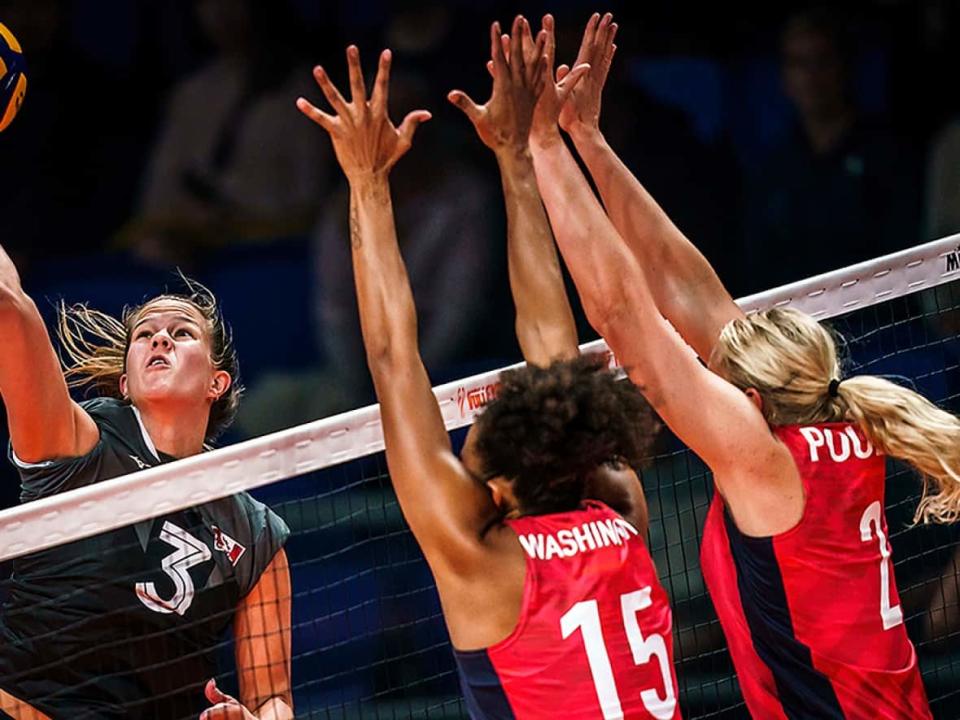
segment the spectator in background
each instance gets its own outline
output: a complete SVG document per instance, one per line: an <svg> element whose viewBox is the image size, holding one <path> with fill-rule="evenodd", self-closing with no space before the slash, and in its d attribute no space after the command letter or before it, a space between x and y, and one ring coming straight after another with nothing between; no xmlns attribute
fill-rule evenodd
<svg viewBox="0 0 960 720"><path fill-rule="evenodd" d="M302 23L287 1L266 3L250 0L195 0L198 23L217 53L206 65L174 87L147 171L137 214L124 233L141 259L158 264L177 263L189 266L202 258L203 252L235 239L260 240L306 232L313 223L316 205L326 183L328 151L291 106L290 99L309 90L309 70L301 55L304 50Z"/></svg>
<svg viewBox="0 0 960 720"><path fill-rule="evenodd" d="M454 125L444 130L437 124L418 133L417 146L392 173L393 201L398 235L417 304L421 355L433 378L440 380L461 376L473 370L457 366L473 355L489 356L489 343L477 334L483 317L500 306L491 306L490 287L499 272L494 250L502 221L496 188L472 162L473 154L457 152L463 132ZM346 185L332 195L323 208L314 233L314 259L318 294L313 311L326 366L297 374L275 373L251 388L237 422L243 432L251 437L375 402L362 340L351 264L348 219L349 194ZM391 75L390 107L437 107L429 78L394 68Z"/></svg>
<svg viewBox="0 0 960 720"><path fill-rule="evenodd" d="M491 221L496 215L496 198L474 169L460 162L450 162L449 154L440 147L438 133L429 128L418 139L418 148L394 173L394 199L397 228L412 287L417 300L422 354L426 366L439 376L462 356L487 302L487 286L493 235L497 232ZM326 351L330 370L361 402L370 390L352 276L343 269L350 266L349 230L346 223L348 196L345 190L332 198L316 231L316 268L319 280L319 296L316 309L321 344ZM391 103L399 107L429 107L429 92L418 77L395 70L391 80Z"/></svg>
<svg viewBox="0 0 960 720"><path fill-rule="evenodd" d="M797 129L775 150L748 183L745 217L746 248L745 257L751 291L761 290L860 261L913 244L919 237L919 203L917 163L889 130L857 109L852 82L854 46L845 24L829 10L817 9L794 15L788 21L781 41L783 90L797 111Z"/></svg>

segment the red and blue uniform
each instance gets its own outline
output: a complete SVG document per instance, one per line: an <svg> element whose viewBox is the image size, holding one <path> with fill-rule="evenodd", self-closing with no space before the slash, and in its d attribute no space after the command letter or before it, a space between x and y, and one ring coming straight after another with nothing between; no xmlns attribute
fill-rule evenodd
<svg viewBox="0 0 960 720"><path fill-rule="evenodd" d="M661 586L643 538L626 520L602 503L587 500L577 511L526 517L505 521L516 533L526 556L526 577L521 611L514 633L492 647L475 651L455 651L462 687L471 718L484 720L562 718L573 720L611 720L615 718L679 720L672 648L672 617L666 593Z"/></svg>
<svg viewBox="0 0 960 720"><path fill-rule="evenodd" d="M804 719L881 720L931 718L914 648L907 635L894 576L884 509L885 461L856 425L845 423L776 427L775 434L791 451L804 487L805 505L801 521L789 531L770 537L748 537L738 530L719 494L715 495L704 530L702 560L703 573L727 640L750 715L771 720Z"/></svg>

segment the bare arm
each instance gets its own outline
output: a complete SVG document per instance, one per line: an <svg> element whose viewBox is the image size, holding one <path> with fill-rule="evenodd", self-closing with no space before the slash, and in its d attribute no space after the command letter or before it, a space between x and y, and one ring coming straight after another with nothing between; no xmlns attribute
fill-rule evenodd
<svg viewBox="0 0 960 720"><path fill-rule="evenodd" d="M530 80L542 53L544 38L532 39L527 21L519 16L514 22L511 34L511 61L508 66L497 23L491 27L491 71L493 75L493 88L490 100L479 106L462 91L454 90L447 97L462 110L474 126L481 141L494 152L499 167L506 207L509 280L516 309L516 333L525 361L546 367L552 360L573 358L579 353L574 319L566 293L556 248L537 186L528 139L534 104L531 99L515 93L514 74L525 73Z"/></svg>
<svg viewBox="0 0 960 720"><path fill-rule="evenodd" d="M239 680L240 700L219 691L214 680L209 680L204 694L213 705L201 714L200 720L290 720L294 717L291 681L291 605L292 595L288 562L285 551L281 548L264 571L254 587L243 599L237 610L234 621L235 656Z"/></svg>
<svg viewBox="0 0 960 720"><path fill-rule="evenodd" d="M0 246L0 336L3 340L3 351L0 355L0 390L6 409L12 444L17 456L25 462L37 462L55 458L81 456L92 450L99 438L99 432L92 418L71 399L59 362L42 319L32 299L23 292L17 270L6 252Z"/></svg>
<svg viewBox="0 0 960 720"><path fill-rule="evenodd" d="M704 256L681 232L608 144L599 128L601 95L615 50L614 39L617 27L609 13L601 17L594 13L586 28L576 63L590 63L591 69L573 90L560 115L560 125L569 133L599 192L612 223L638 261L659 310L704 360L708 360L720 331L727 322L743 315ZM551 182L560 178L545 177L543 182ZM562 67L558 77L565 74Z"/></svg>
<svg viewBox="0 0 960 720"><path fill-rule="evenodd" d="M633 254L625 246L560 137L556 122L568 87L565 79L559 84L547 83L537 107L531 141L536 171L545 205L557 234L557 240L578 289L589 320L606 339L635 382L671 429L723 479L735 468L735 477L747 477L751 471L758 472L769 462L774 443L761 413L753 406L744 394L703 367L690 349L658 311L644 275Z"/></svg>
<svg viewBox="0 0 960 720"><path fill-rule="evenodd" d="M429 118L429 113L418 111L408 114L398 129L387 118L387 91L391 57L389 51L382 52L374 90L368 102L356 47L347 49L353 100L348 104L319 67L315 72L318 83L337 115L327 115L301 98L297 103L301 110L329 132L338 159L351 185L350 227L353 264L363 337L370 369L381 408L388 464L403 513L432 567L456 572L474 568L481 528L496 513L487 491L469 475L453 452L428 376L419 355L414 301L397 241L388 178L389 170L409 148L416 125Z"/></svg>
<svg viewBox="0 0 960 720"><path fill-rule="evenodd" d="M241 703L249 708L256 709L256 716L262 720L285 720L294 716L291 683L291 588L288 561L284 550L280 549L238 609L234 625L236 644L235 652L238 671Z"/></svg>
<svg viewBox="0 0 960 720"><path fill-rule="evenodd" d="M524 358L529 363L545 366L554 360L575 358L579 352L575 324L564 284L553 236L541 200L529 147L529 137L535 102L516 81L522 72L526 84L531 82L543 55L546 35L542 30L534 42L529 24L521 15L514 20L508 45L502 41L497 23L491 27L491 60L487 63L493 77L493 91L487 103L478 106L464 92L455 90L448 97L472 122L482 142L494 152L499 166L507 212L508 228L508 264L511 289L517 311L516 332ZM602 500L626 518L642 533L646 533L648 523L646 503L638 476L630 469L603 466L595 471L588 488L588 496ZM465 440L463 456L468 468L476 465L473 447L476 440L474 424Z"/></svg>

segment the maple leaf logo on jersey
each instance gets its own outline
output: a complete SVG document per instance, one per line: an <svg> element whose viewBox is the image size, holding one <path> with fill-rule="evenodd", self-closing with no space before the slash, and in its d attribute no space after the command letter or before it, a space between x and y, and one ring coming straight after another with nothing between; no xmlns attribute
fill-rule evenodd
<svg viewBox="0 0 960 720"><path fill-rule="evenodd" d="M246 550L246 548L229 536L216 526L212 524L211 529L214 535L214 549L225 553L233 566L235 567Z"/></svg>
<svg viewBox="0 0 960 720"><path fill-rule="evenodd" d="M138 465L139 469L145 469L152 466L146 463L137 456L130 453L129 457Z"/></svg>

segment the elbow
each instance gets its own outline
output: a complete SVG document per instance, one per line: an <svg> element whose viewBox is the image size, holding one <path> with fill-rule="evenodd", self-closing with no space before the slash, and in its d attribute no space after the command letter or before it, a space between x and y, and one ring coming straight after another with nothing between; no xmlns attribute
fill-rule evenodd
<svg viewBox="0 0 960 720"><path fill-rule="evenodd" d="M601 336L609 341L613 337L623 332L624 327L629 321L626 294L615 289L607 289L583 298L584 311L590 324Z"/></svg>
<svg viewBox="0 0 960 720"><path fill-rule="evenodd" d="M419 351L416 341L417 333L415 321L412 327L398 333L384 332L373 333L374 337L364 341L367 364L375 381L378 377L388 377L394 373L400 368L408 366L413 360L419 360Z"/></svg>
<svg viewBox="0 0 960 720"><path fill-rule="evenodd" d="M21 288L19 282L3 278L0 282L0 316L6 322L25 315L35 308L32 301Z"/></svg>

